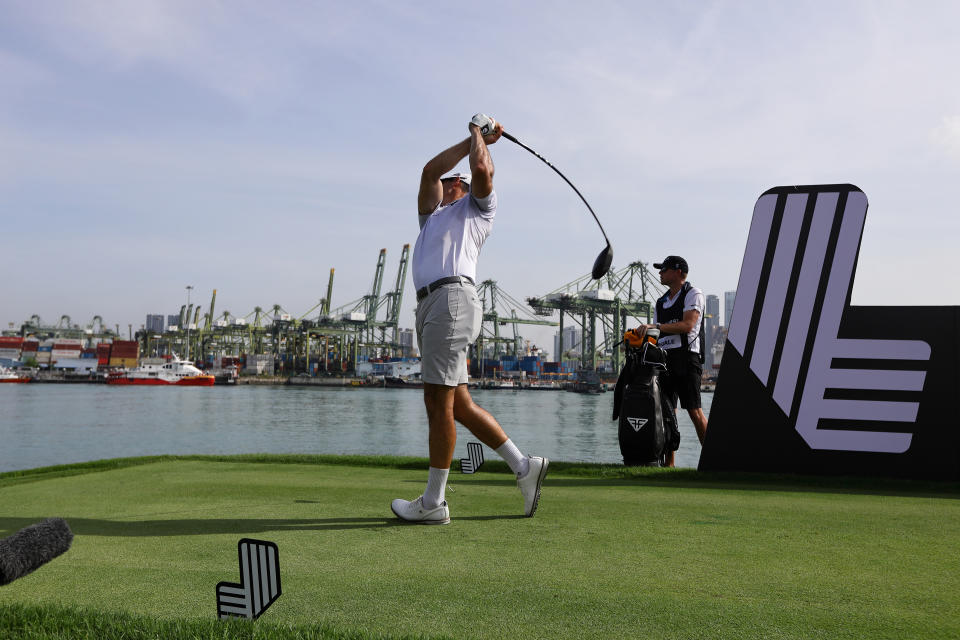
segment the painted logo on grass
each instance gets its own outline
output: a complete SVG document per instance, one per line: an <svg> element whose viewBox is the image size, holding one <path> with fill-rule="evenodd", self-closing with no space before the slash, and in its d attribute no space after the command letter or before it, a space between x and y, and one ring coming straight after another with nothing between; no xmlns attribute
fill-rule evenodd
<svg viewBox="0 0 960 640"><path fill-rule="evenodd" d="M222 619L236 617L256 619L281 595L281 587L277 544L271 542L245 538L239 541L237 546L240 574L240 584L221 581L216 587L218 617Z"/></svg>
<svg viewBox="0 0 960 640"><path fill-rule="evenodd" d="M471 442L467 444L468 452L468 457L460 460L461 473L470 474L475 473L484 462L482 447L480 443Z"/></svg>

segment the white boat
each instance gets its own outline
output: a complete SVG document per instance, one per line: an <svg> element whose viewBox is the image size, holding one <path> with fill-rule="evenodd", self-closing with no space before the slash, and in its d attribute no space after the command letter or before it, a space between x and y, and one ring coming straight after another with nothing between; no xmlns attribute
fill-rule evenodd
<svg viewBox="0 0 960 640"><path fill-rule="evenodd" d="M536 382L531 382L527 388L531 390L561 390L562 388L558 383L551 381L534 381Z"/></svg>
<svg viewBox="0 0 960 640"><path fill-rule="evenodd" d="M107 384L128 385L166 385L189 386L213 386L215 382L215 376L205 373L189 362L174 355L170 361L161 364L157 363L146 363L129 370L111 372L107 378Z"/></svg>
<svg viewBox="0 0 960 640"><path fill-rule="evenodd" d="M0 383L26 383L31 381L30 377L21 374L9 368L0 366Z"/></svg>

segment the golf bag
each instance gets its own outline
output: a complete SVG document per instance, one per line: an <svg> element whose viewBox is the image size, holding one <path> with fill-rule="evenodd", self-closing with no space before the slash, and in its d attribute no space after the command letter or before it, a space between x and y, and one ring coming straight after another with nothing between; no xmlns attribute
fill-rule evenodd
<svg viewBox="0 0 960 640"><path fill-rule="evenodd" d="M674 408L670 400L661 393L658 377L661 372L666 371L666 352L655 344L655 339L645 340L641 346L627 345L626 361L617 382L614 395L613 419L619 419L618 435L619 443L625 466L665 466L667 452L676 450L679 444Z"/></svg>

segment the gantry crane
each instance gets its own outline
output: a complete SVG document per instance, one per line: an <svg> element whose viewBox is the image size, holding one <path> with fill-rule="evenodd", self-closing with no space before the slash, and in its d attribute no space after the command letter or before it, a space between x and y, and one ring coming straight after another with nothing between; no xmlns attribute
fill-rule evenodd
<svg viewBox="0 0 960 640"><path fill-rule="evenodd" d="M536 319L534 311L508 294L493 280L484 280L477 288L483 311L483 323L475 348L477 356L483 356L488 347L492 346L492 354L495 359L503 354L501 346L506 346L508 355L518 355L523 348L523 339L518 332L518 325L558 326L558 322ZM500 337L500 327L508 324L513 326L513 338ZM506 314L497 309L509 310ZM525 316L520 317L518 312Z"/></svg>
<svg viewBox="0 0 960 640"><path fill-rule="evenodd" d="M545 295L527 298L528 303L540 316L552 316L554 311L559 311L561 344L561 355L565 345L562 344L565 314L579 324L583 333L581 355L581 368L585 370L597 370L597 354L610 357L613 370L618 371L622 365L622 350L615 347L622 339L623 332L627 327L627 317L634 317L638 323L651 321L653 309L649 296L653 295L654 300L666 290L653 277L645 263L636 261L619 271L611 269L603 279L595 281L587 274ZM596 325L599 318L603 338L598 345Z"/></svg>
<svg viewBox="0 0 960 640"><path fill-rule="evenodd" d="M405 244L402 249L394 289L381 296L381 291L386 259L386 249L381 249L376 267L373 284L370 293L356 300L334 310L332 321L351 324L359 330L360 341L357 346L366 348L374 352L384 349L391 355L399 346L399 319L409 259L410 244ZM381 308L386 308L386 316L384 320L377 320ZM392 330L392 339L388 341L386 336L388 328Z"/></svg>

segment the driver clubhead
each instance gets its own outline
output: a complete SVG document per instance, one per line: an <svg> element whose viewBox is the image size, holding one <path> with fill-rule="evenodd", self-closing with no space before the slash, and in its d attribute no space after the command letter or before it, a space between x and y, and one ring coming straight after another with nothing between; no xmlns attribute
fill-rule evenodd
<svg viewBox="0 0 960 640"><path fill-rule="evenodd" d="M608 243L604 250L598 255L593 265L592 274L593 279L598 280L604 276L609 270L612 262L613 254L613 250L610 244Z"/></svg>

